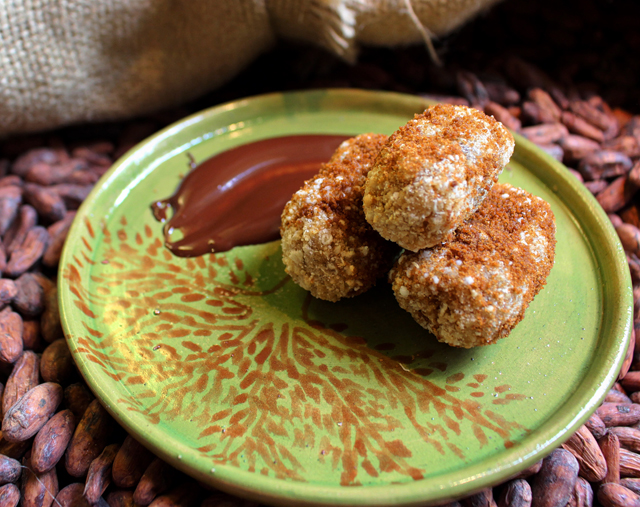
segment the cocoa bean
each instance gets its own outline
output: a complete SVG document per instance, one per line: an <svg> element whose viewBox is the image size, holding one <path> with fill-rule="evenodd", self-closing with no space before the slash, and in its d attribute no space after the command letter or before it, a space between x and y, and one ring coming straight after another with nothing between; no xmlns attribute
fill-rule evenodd
<svg viewBox="0 0 640 507"><path fill-rule="evenodd" d="M640 452L640 430L635 428L629 427L613 427L609 429L609 433L616 435L619 441L620 446L629 450L636 452Z"/></svg>
<svg viewBox="0 0 640 507"><path fill-rule="evenodd" d="M511 114L516 118L520 119L522 112L521 108L518 106L511 106L507 108L510 113Z"/></svg>
<svg viewBox="0 0 640 507"><path fill-rule="evenodd" d="M521 129L520 133L531 141L539 145L545 145L558 142L567 137L569 133L567 129L563 124L555 122L555 123L542 124L525 127Z"/></svg>
<svg viewBox="0 0 640 507"><path fill-rule="evenodd" d="M562 112L560 108L549 94L541 88L531 88L528 93L529 98L541 107L545 112L544 116L552 118L552 121L556 122L560 121L561 114Z"/></svg>
<svg viewBox="0 0 640 507"><path fill-rule="evenodd" d="M593 490L589 482L585 479L581 477L578 477L572 496L567 506L570 507L592 507L593 503Z"/></svg>
<svg viewBox="0 0 640 507"><path fill-rule="evenodd" d="M7 258L6 250L3 242L0 238L0 273L4 272L6 268Z"/></svg>
<svg viewBox="0 0 640 507"><path fill-rule="evenodd" d="M630 158L620 152L604 150L599 150L587 155L579 162L578 169L586 180L591 180L614 177L624 175L629 172L633 164Z"/></svg>
<svg viewBox="0 0 640 507"><path fill-rule="evenodd" d="M615 214L611 213L613 214L608 214L608 218L609 218L614 228L619 226L623 224L623 219L617 214Z"/></svg>
<svg viewBox="0 0 640 507"><path fill-rule="evenodd" d="M490 100L501 105L506 106L517 104L520 100L520 96L519 92L506 84L502 82L485 82L484 85Z"/></svg>
<svg viewBox="0 0 640 507"><path fill-rule="evenodd" d="M590 431L596 439L600 438L607 432L607 428L601 418L594 412L585 423L585 425Z"/></svg>
<svg viewBox="0 0 640 507"><path fill-rule="evenodd" d="M596 197L603 210L608 213L613 213L623 208L630 203L634 195L637 191L637 187L628 183L626 174L617 178L612 182L603 190Z"/></svg>
<svg viewBox="0 0 640 507"><path fill-rule="evenodd" d="M25 457L23 461L25 469L22 475L22 507L50 507L53 503L58 493L58 480L55 468L43 474L38 474L34 472L31 466L29 457Z"/></svg>
<svg viewBox="0 0 640 507"><path fill-rule="evenodd" d="M6 245L6 252L9 255L23 243L29 230L30 230L37 225L38 218L36 210L32 206L25 204L20 207L18 215L10 227L6 232L3 238Z"/></svg>
<svg viewBox="0 0 640 507"><path fill-rule="evenodd" d="M60 385L51 382L41 384L31 389L10 408L4 416L2 423L3 438L12 441L26 440L37 433L51 417L62 400L63 391Z"/></svg>
<svg viewBox="0 0 640 507"><path fill-rule="evenodd" d="M606 435L599 440L599 444L606 462L606 475L601 479L605 483L613 482L617 484L620 480L620 446L618 438L613 432L609 431Z"/></svg>
<svg viewBox="0 0 640 507"><path fill-rule="evenodd" d="M553 84L547 86L547 90L553 98L554 100L562 110L568 109L570 102L563 90L559 87Z"/></svg>
<svg viewBox="0 0 640 507"><path fill-rule="evenodd" d="M614 382L610 389L620 392L618 393L627 394L627 392L620 382Z"/></svg>
<svg viewBox="0 0 640 507"><path fill-rule="evenodd" d="M92 461L99 456L106 445L109 437L113 429L113 422L110 416L102 406L98 400L93 400L89 405L79 422L65 453L65 467L68 473L74 477L83 477L87 472Z"/></svg>
<svg viewBox="0 0 640 507"><path fill-rule="evenodd" d="M51 280L40 272L34 270L33 274L36 280L41 286L45 294L50 290L57 287L56 282Z"/></svg>
<svg viewBox="0 0 640 507"><path fill-rule="evenodd" d="M558 507L565 506L571 497L578 477L579 466L578 462L572 453L560 448L554 450L551 454L544 459L540 472L534 476L531 481L532 497L532 507Z"/></svg>
<svg viewBox="0 0 640 507"><path fill-rule="evenodd" d="M572 133L586 137L600 143L605 141L603 132L586 121L582 118L568 111L563 111L560 118L561 121L568 129Z"/></svg>
<svg viewBox="0 0 640 507"><path fill-rule="evenodd" d="M151 502L150 507L190 507L196 504L203 494L202 489L194 482L188 481L183 483L167 493L157 497Z"/></svg>
<svg viewBox="0 0 640 507"><path fill-rule="evenodd" d="M28 319L40 316L44 310L44 291L36 275L32 273L24 273L15 281L17 290L16 296L14 297L13 306L22 316Z"/></svg>
<svg viewBox="0 0 640 507"><path fill-rule="evenodd" d="M580 160L590 154L600 150L600 144L586 137L573 134L570 134L557 141L563 150L567 161L575 161Z"/></svg>
<svg viewBox="0 0 640 507"><path fill-rule="evenodd" d="M48 148L36 148L28 151L15 160L11 168L12 173L23 178L27 173L31 167L37 163L55 164L67 158L68 157L59 150Z"/></svg>
<svg viewBox="0 0 640 507"><path fill-rule="evenodd" d="M54 190L32 183L27 183L24 187L24 200L35 208L41 218L48 222L55 222L62 219L67 211L63 200Z"/></svg>
<svg viewBox="0 0 640 507"><path fill-rule="evenodd" d="M569 168L567 168L568 172L572 175L579 181L584 184L584 180L582 176L577 170Z"/></svg>
<svg viewBox="0 0 640 507"><path fill-rule="evenodd" d="M45 382L54 382L64 385L70 383L76 375L75 364L65 339L62 338L54 341L46 347L42 355L40 366L40 371L42 378Z"/></svg>
<svg viewBox="0 0 640 507"><path fill-rule="evenodd" d="M562 161L564 157L564 152L560 146L556 144L546 144L544 145L538 145L540 148L550 155L555 159L559 161ZM572 170L573 174L579 176L579 180L582 181L583 179L578 171Z"/></svg>
<svg viewBox="0 0 640 507"><path fill-rule="evenodd" d="M522 113L524 118L531 124L555 123L558 119L549 111L536 102L530 101L525 101L522 105Z"/></svg>
<svg viewBox="0 0 640 507"><path fill-rule="evenodd" d="M0 455L0 485L16 482L19 478L22 470L20 462L15 459L2 455Z"/></svg>
<svg viewBox="0 0 640 507"><path fill-rule="evenodd" d="M32 439L28 439L24 441L18 442L9 441L2 436L0 432L0 454L18 460L22 459L25 454L30 448L32 443Z"/></svg>
<svg viewBox="0 0 640 507"><path fill-rule="evenodd" d="M39 381L39 374L40 360L37 354L26 349L15 363L12 371L6 383L2 403L2 413L6 414L15 403L26 393L38 385Z"/></svg>
<svg viewBox="0 0 640 507"><path fill-rule="evenodd" d="M72 150L72 156L82 158L88 162L93 164L110 166L112 162L108 156L114 152L115 148L112 142L104 140L83 146L78 147Z"/></svg>
<svg viewBox="0 0 640 507"><path fill-rule="evenodd" d="M23 188L16 186L6 186L4 187L0 187L0 236L4 236L5 233L9 228L17 216L19 207L22 203L23 193Z"/></svg>
<svg viewBox="0 0 640 507"><path fill-rule="evenodd" d="M20 500L20 490L16 485L12 484L6 484L0 488L0 504L3 507L17 507Z"/></svg>
<svg viewBox="0 0 640 507"><path fill-rule="evenodd" d="M579 464L579 475L591 482L597 482L603 479L607 472L607 467L606 462L598 443L587 427L582 425L561 447L571 452L576 458Z"/></svg>
<svg viewBox="0 0 640 507"><path fill-rule="evenodd" d="M640 454L635 453L627 450L621 447L619 451L620 465L620 473L622 477L640 477Z"/></svg>
<svg viewBox="0 0 640 507"><path fill-rule="evenodd" d="M463 507L496 507L495 501L493 497L493 490L490 488L486 488L474 494L459 500Z"/></svg>
<svg viewBox="0 0 640 507"><path fill-rule="evenodd" d="M53 468L59 461L63 455L76 427L74 414L68 409L57 413L47 421L34 438L31 457L31 462L35 471L39 473L43 473Z"/></svg>
<svg viewBox="0 0 640 507"><path fill-rule="evenodd" d="M84 495L90 504L95 504L110 484L111 478L112 465L120 446L119 444L112 444L107 446L97 458L92 461L88 470L85 486Z"/></svg>
<svg viewBox="0 0 640 507"><path fill-rule="evenodd" d="M44 311L41 316L41 333L44 340L48 343L52 343L57 340L64 338L58 306L58 291L57 287L53 287L50 289L44 291Z"/></svg>
<svg viewBox="0 0 640 507"><path fill-rule="evenodd" d="M84 483L72 483L59 490L55 500L55 507L91 507L88 501L83 497L84 487Z"/></svg>
<svg viewBox="0 0 640 507"><path fill-rule="evenodd" d="M90 185L92 186L98 181L101 175L99 172L90 169L75 171L70 175L67 181L68 185L69 184L84 186Z"/></svg>
<svg viewBox="0 0 640 507"><path fill-rule="evenodd" d="M75 211L69 211L62 220L54 223L47 229L50 239L42 259L45 266L50 267L54 267L58 264L63 246L72 223L75 216Z"/></svg>
<svg viewBox="0 0 640 507"><path fill-rule="evenodd" d="M626 394L619 391L615 389L610 389L605 398L604 402L613 403L631 403L630 398Z"/></svg>
<svg viewBox="0 0 640 507"><path fill-rule="evenodd" d="M635 162L628 174L629 183L635 187L636 188L640 188L640 162Z"/></svg>
<svg viewBox="0 0 640 507"><path fill-rule="evenodd" d="M624 478L620 480L620 484L624 487L625 487L637 494L640 494L640 478Z"/></svg>
<svg viewBox="0 0 640 507"><path fill-rule="evenodd" d="M63 200L68 211L69 210L76 210L87 197L93 188L93 184L80 185L68 183L70 184L61 184L52 186L51 189L57 193Z"/></svg>
<svg viewBox="0 0 640 507"><path fill-rule="evenodd" d="M6 275L14 278L19 276L32 267L43 255L47 245L49 238L47 230L43 227L39 226L34 226L27 234L22 244L15 249L12 253L7 264L5 271Z"/></svg>
<svg viewBox="0 0 640 507"><path fill-rule="evenodd" d="M145 471L154 459L154 455L129 434L125 439L114 461L113 465L112 474L115 485L120 488L133 488L140 480Z"/></svg>
<svg viewBox="0 0 640 507"><path fill-rule="evenodd" d="M640 118L638 118L638 115L633 115L629 118L626 114L627 118L624 122L621 132L622 134L629 135L640 138Z"/></svg>
<svg viewBox="0 0 640 507"><path fill-rule="evenodd" d="M604 142L602 146L603 149L622 153L631 158L640 157L640 141L636 137L628 135L623 135Z"/></svg>
<svg viewBox="0 0 640 507"><path fill-rule="evenodd" d="M44 343L41 337L40 330L40 325L39 321L33 320L23 320L23 344L24 348L38 352L42 351L44 348Z"/></svg>
<svg viewBox="0 0 640 507"><path fill-rule="evenodd" d="M9 279L0 279L0 305L6 305L11 303L15 297L17 293L17 289L16 285L14 281Z"/></svg>
<svg viewBox="0 0 640 507"><path fill-rule="evenodd" d="M88 407L95 398L83 383L75 383L66 387L64 391L64 406L73 412L76 422L80 420Z"/></svg>
<svg viewBox="0 0 640 507"><path fill-rule="evenodd" d="M532 502L532 494L530 485L526 480L522 479L508 481L503 487L497 501L497 507L530 507Z"/></svg>
<svg viewBox="0 0 640 507"><path fill-rule="evenodd" d="M640 371L634 370L636 371L629 371L621 381L622 384L626 390L633 393L634 392L640 391Z"/></svg>
<svg viewBox="0 0 640 507"><path fill-rule="evenodd" d="M83 168L87 166L86 162L76 159L72 159L65 162L57 164L52 164L40 163L33 165L24 177L25 181L43 186L49 186L67 181L69 177L75 170Z"/></svg>
<svg viewBox="0 0 640 507"><path fill-rule="evenodd" d="M619 484L612 483L608 483L598 487L597 497L600 503L605 507L640 507L640 497L632 491Z"/></svg>
<svg viewBox="0 0 640 507"><path fill-rule="evenodd" d="M492 116L506 127L517 132L521 129L521 121L510 113L509 110L497 103L492 101L488 101L484 108L485 113Z"/></svg>
<svg viewBox="0 0 640 507"><path fill-rule="evenodd" d="M640 228L637 227L630 224L625 223L615 228L624 250L637 256L640 256Z"/></svg>
<svg viewBox="0 0 640 507"><path fill-rule="evenodd" d="M630 404L624 404L604 403L595 411L607 427L616 426L629 426L635 424L640 421L640 405L632 403Z"/></svg>
<svg viewBox="0 0 640 507"><path fill-rule="evenodd" d="M133 498L136 503L142 506L147 506L159 495L168 490L173 484L176 478L176 473L175 469L159 458L156 458L149 466L141 478L134 492Z"/></svg>
<svg viewBox="0 0 640 507"><path fill-rule="evenodd" d="M626 376L629 371L631 365L633 361L635 349L635 330L632 329L630 342L628 347L626 353L623 363L621 366L618 378L620 380Z"/></svg>
<svg viewBox="0 0 640 507"><path fill-rule="evenodd" d="M483 110L489 99L488 93L482 81L474 74L468 71L458 71L456 75L456 82L459 93L470 103L472 107Z"/></svg>
<svg viewBox="0 0 640 507"><path fill-rule="evenodd" d="M133 492L124 490L114 490L109 493L107 497L107 502L110 507L138 507L139 504L136 504L133 499Z"/></svg>
<svg viewBox="0 0 640 507"><path fill-rule="evenodd" d="M524 479L528 478L533 475L537 474L540 470L542 466L542 460L537 461L537 462L518 473L512 476L511 475L511 480L520 479Z"/></svg>
<svg viewBox="0 0 640 507"><path fill-rule="evenodd" d="M603 131L607 131L612 128L614 122L617 129L617 121L595 107L585 101L571 101L568 108L574 113L595 127Z"/></svg>
<svg viewBox="0 0 640 507"><path fill-rule="evenodd" d="M19 187L24 185L23 179L16 175L6 175L8 176L1 177L0 180L0 187L13 186L17 186Z"/></svg>
<svg viewBox="0 0 640 507"><path fill-rule="evenodd" d="M9 310L0 313L0 361L7 363L14 363L21 355L23 351L23 345L22 338L23 326L22 319L19 314Z"/></svg>
<svg viewBox="0 0 640 507"><path fill-rule="evenodd" d="M609 185L607 181L603 179L597 179L599 180L588 181L584 182L584 186L594 195L596 195L605 190Z"/></svg>

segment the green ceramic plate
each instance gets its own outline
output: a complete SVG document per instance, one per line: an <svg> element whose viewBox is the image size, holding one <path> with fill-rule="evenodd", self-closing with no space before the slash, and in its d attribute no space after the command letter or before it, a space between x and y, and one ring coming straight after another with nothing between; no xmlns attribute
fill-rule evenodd
<svg viewBox="0 0 640 507"><path fill-rule="evenodd" d="M612 384L624 356L631 327L632 297L625 257L609 221L590 194L561 165L519 136L513 158L501 178L549 201L557 220L557 260L546 285L511 336L490 347L462 351L439 344L398 307L386 283L358 298L333 304L313 299L285 277L278 242L235 249L227 253L190 259L173 257L162 245L160 224L151 216L150 202L171 195L187 169L187 151L200 161L222 150L267 137L304 133L355 134L372 131L391 133L429 104L410 95L352 90L316 91L261 96L222 105L188 117L140 144L116 163L82 206L68 238L60 269L62 319L69 345L85 379L115 418L131 433L174 466L225 491L276 505L423 505L461 496L500 482L537 461L562 442L595 410Z"/></svg>

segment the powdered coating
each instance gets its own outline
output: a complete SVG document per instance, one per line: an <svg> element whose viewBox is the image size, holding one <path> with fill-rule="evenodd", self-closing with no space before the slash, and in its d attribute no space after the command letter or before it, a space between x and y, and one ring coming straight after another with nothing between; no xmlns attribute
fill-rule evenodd
<svg viewBox="0 0 640 507"><path fill-rule="evenodd" d="M362 293L374 285L377 279L388 271L392 263L395 246L381 238L365 220L362 208L363 189L366 175L388 136L378 134L364 134L343 142L331 158L314 178L308 180L286 205L282 215L281 228L283 259L286 271L296 283L318 298L333 301L346 297L352 297Z"/></svg>
<svg viewBox="0 0 640 507"><path fill-rule="evenodd" d="M476 213L459 227L450 242L416 253L404 252L389 275L395 295L401 307L408 311L420 325L432 332L438 340L454 346L467 348L494 343L507 335L523 317L528 305L542 288L553 265L555 249L555 225L553 213L545 201L509 184L499 184L494 186Z"/></svg>
<svg viewBox="0 0 640 507"><path fill-rule="evenodd" d="M447 240L458 225L476 210L508 162L514 150L515 142L508 130L491 116L470 107L441 104L431 107L396 131L388 140L367 177L363 204L367 221L384 237L411 251L433 246Z"/></svg>

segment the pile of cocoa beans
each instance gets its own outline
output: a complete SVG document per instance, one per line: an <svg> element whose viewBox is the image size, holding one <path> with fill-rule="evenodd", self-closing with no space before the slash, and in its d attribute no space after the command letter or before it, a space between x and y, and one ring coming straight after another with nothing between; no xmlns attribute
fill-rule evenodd
<svg viewBox="0 0 640 507"><path fill-rule="evenodd" d="M80 126L13 138L0 141L0 381L2 421L0 444L0 507L40 507L59 506L246 507L257 504L218 492L187 477L148 451L112 419L80 377L63 336L57 302L56 276L61 249L78 206L113 162L136 143L186 114L229 100L268 91L340 86L399 91L483 109L563 162L596 198L611 219L625 249L634 287L635 314L634 335L617 381L593 416L563 445L512 480L451 503L451 507L590 507L640 506L640 354L634 338L640 335L640 107L637 101L639 60L630 48L640 49L640 39L634 27L634 2L615 4L603 0L518 2L509 0L447 41L437 42L445 67L434 66L424 48L365 49L354 66L309 47L280 47L265 55L228 85L189 105L126 122ZM612 33L624 41L605 44Z"/></svg>

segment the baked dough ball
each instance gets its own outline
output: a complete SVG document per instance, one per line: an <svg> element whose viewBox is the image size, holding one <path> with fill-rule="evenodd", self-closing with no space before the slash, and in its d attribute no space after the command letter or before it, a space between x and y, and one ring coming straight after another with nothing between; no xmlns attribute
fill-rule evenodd
<svg viewBox="0 0 640 507"><path fill-rule="evenodd" d="M286 271L296 283L318 298L331 301L360 294L372 287L380 276L386 275L392 264L396 246L385 240L366 222L362 208L363 189L366 175L388 136L379 134L363 134L343 142L331 158L312 179L308 180L286 205L282 215L281 229L283 260Z"/></svg>
<svg viewBox="0 0 640 507"><path fill-rule="evenodd" d="M404 252L389 275L396 298L402 308L408 311L420 325L432 332L438 340L454 346L467 348L494 343L507 335L522 318L529 303L544 285L554 262L555 242L555 224L553 214L548 204L543 200L509 184L497 184L492 189L476 213L459 227L450 242L416 253Z"/></svg>
<svg viewBox="0 0 640 507"><path fill-rule="evenodd" d="M386 143L367 177L363 204L367 221L384 237L411 251L434 246L446 240L459 225L476 210L508 162L514 150L514 139L507 129L492 117L470 107L441 104L431 107L396 131Z"/></svg>

